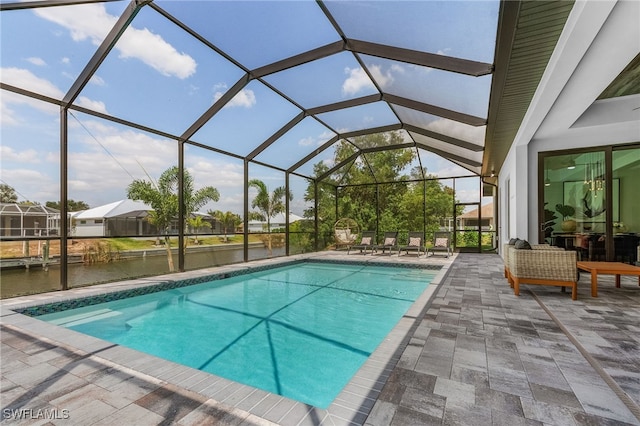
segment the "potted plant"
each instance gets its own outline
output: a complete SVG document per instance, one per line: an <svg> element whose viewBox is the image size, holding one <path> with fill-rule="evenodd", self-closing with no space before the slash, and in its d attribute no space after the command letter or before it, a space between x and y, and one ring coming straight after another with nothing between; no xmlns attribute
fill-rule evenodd
<svg viewBox="0 0 640 426"><path fill-rule="evenodd" d="M562 231L567 232L574 232L576 229L576 225L577 225L575 220L570 218L575 214L575 208L569 205L557 204L556 206L556 210L563 218L563 222L561 223L561 227Z"/></svg>
<svg viewBox="0 0 640 426"><path fill-rule="evenodd" d="M545 241L550 241L551 239L553 228L556 223L555 221L557 217L554 212L546 208L547 202L545 202L544 217L544 233Z"/></svg>

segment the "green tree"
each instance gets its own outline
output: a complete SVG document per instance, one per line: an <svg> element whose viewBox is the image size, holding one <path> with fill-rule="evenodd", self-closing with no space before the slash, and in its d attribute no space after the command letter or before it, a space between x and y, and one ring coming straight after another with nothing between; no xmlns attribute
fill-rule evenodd
<svg viewBox="0 0 640 426"><path fill-rule="evenodd" d="M294 198L291 193L287 194L285 187L278 187L270 194L265 183L257 179L253 179L249 181L249 186L258 190L257 194L252 201L251 207L259 210L250 213L250 218L267 222L266 229L269 234L267 238L268 244L267 248L270 256L272 253L272 241L270 233L271 228L270 224L271 218L275 217L277 214L285 212L286 208L285 199L287 195L290 201Z"/></svg>
<svg viewBox="0 0 640 426"><path fill-rule="evenodd" d="M171 272L175 271L169 236L171 223L178 217L179 210L178 197L179 171L178 167L174 166L164 171L157 182L136 179L127 187L127 197L133 200L139 200L151 206L152 210L149 215L149 221L155 225L159 232L163 233L169 268ZM220 198L217 189L210 187L206 187L194 192L193 180L189 173L185 170L183 178L184 189L183 193L185 208L185 217L189 217L192 213L210 201L216 201Z"/></svg>
<svg viewBox="0 0 640 426"><path fill-rule="evenodd" d="M238 225L242 222L242 218L237 214L230 212L232 211L223 212L219 210L214 211L210 211L207 213L213 217L221 223L223 229L225 242L228 242L228 236L229 230L234 231Z"/></svg>
<svg viewBox="0 0 640 426"><path fill-rule="evenodd" d="M353 161L328 176L324 182L318 185L318 215L320 222L319 232L332 235L332 227L336 220L346 217L356 220L362 230L374 230L378 226L378 231L393 230L426 230L427 237L439 228L441 219L453 216L454 197L453 190L435 177L428 175L426 170L415 166L406 176L404 171L415 159L415 150L409 149L364 153L358 161ZM356 150L355 146L362 148L370 148L389 145L397 145L403 142L401 135L397 131L383 134L368 135L355 138L353 144L343 141L336 145L334 160L336 164L350 157ZM323 163L317 163L314 167L315 176L323 175L330 169ZM313 201L314 191L312 182L307 188L305 195L305 201ZM338 213L336 218L335 211L336 207L334 185L338 187ZM305 213L305 217L313 219L314 209L308 209ZM423 175L429 179L423 181Z"/></svg>
<svg viewBox="0 0 640 426"><path fill-rule="evenodd" d="M201 228L211 228L211 224L203 219L203 217L199 215L192 216L194 217L187 218L187 224L190 229L190 232L195 234L194 242L197 246L198 242L198 233Z"/></svg>
<svg viewBox="0 0 640 426"><path fill-rule="evenodd" d="M402 173L415 159L415 149L398 149L387 151L369 152L346 164L326 178L325 183L318 186L318 215L320 219L319 233L333 235L332 227L338 219L347 217L355 220L362 230L376 230L377 224L381 230L402 229L406 214L400 211L400 202L404 193L408 190L409 184L405 182L409 177ZM389 132L362 136L354 138L353 143L342 141L335 146L334 163L339 164L357 152L356 146L363 149L402 144L404 140L399 132ZM323 175L330 169L323 163L317 163L314 167L315 176ZM314 192L313 183L306 188L305 201L312 201ZM313 218L313 209L307 209L304 217ZM336 218L335 186L338 186L337 216ZM388 182L398 182L392 185L387 185ZM384 183L376 187L377 182Z"/></svg>
<svg viewBox="0 0 640 426"><path fill-rule="evenodd" d="M88 210L90 207L86 202L82 201L76 201L72 199L67 199L67 210L70 212L76 212L84 210ZM44 204L48 207L56 209L61 211L61 205L60 201L48 201Z"/></svg>
<svg viewBox="0 0 640 426"><path fill-rule="evenodd" d="M318 236L318 247L326 247L331 243L333 236L333 227L338 219L335 215L335 186L321 182L318 185ZM304 210L303 217L310 220L302 222L308 227L310 232L313 232L315 225L313 221L315 218L315 205ZM308 202L314 202L315 192L313 182L310 182L305 191L304 200ZM328 169L327 165L321 162L314 165L315 175L319 175Z"/></svg>
<svg viewBox="0 0 640 426"><path fill-rule="evenodd" d="M5 203L17 203L18 197L16 192L14 188L8 185L3 183L4 184L0 184L0 202Z"/></svg>

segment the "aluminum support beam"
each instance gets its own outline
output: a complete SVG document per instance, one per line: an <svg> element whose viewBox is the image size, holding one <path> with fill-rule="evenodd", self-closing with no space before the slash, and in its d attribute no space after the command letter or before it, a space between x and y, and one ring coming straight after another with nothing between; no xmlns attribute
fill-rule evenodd
<svg viewBox="0 0 640 426"><path fill-rule="evenodd" d="M481 167L482 163L477 161L466 158L435 148L431 147L418 143L416 145L420 148L438 155L446 159L453 160L475 167Z"/></svg>
<svg viewBox="0 0 640 426"><path fill-rule="evenodd" d="M486 119L463 113L432 105L416 101L398 96L385 93L382 99L390 103L398 105L430 114L460 122L474 126L479 126L486 125L487 123Z"/></svg>
<svg viewBox="0 0 640 426"><path fill-rule="evenodd" d="M285 59L253 70L252 69L251 74L254 78L258 78L291 68L335 54L345 50L345 43L342 41L338 41Z"/></svg>
<svg viewBox="0 0 640 426"><path fill-rule="evenodd" d="M352 39L347 39L347 47L354 52L412 64L422 66L473 76L481 76L490 74L494 71L492 64L463 59L391 46L358 40Z"/></svg>
<svg viewBox="0 0 640 426"><path fill-rule="evenodd" d="M479 145L449 136L445 135L408 124L404 124L403 128L407 131L417 133L421 135L457 146L474 152L480 152L484 150L483 146Z"/></svg>

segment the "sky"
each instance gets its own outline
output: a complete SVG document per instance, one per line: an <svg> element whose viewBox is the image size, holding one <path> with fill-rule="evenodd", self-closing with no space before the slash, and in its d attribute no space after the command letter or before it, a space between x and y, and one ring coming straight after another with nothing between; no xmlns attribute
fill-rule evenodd
<svg viewBox="0 0 640 426"><path fill-rule="evenodd" d="M75 100L76 105L179 137L247 71L341 40L314 1L249 2L195 1L187 2L155 1L160 7L200 33L217 51L186 33L154 9L145 5ZM264 77L266 84L254 79L190 138L196 142L244 157L300 113L300 107L310 108L376 93L375 86L351 53L343 52ZM0 12L1 50L0 81L61 101L129 2L110 2L81 5ZM329 2L325 4L349 38L491 63L494 51L498 2L481 1ZM126 198L126 186L135 179L157 179L165 169L177 164L176 140L70 109L68 117L68 197L95 207ZM60 108L55 105L1 89L1 180L15 189L21 201L57 201L60 197ZM469 77L362 54L378 86L388 93L486 118L491 77ZM331 129L344 132L397 123L397 116L383 103L374 103L318 116L330 129L308 116L257 157L256 161L287 169L335 135ZM192 145L185 145L185 166L194 178L196 188L213 185L221 194L220 200L201 209L242 212L244 161ZM410 123L482 145L485 127L473 127L399 107L396 113ZM421 163L430 173L445 177L471 174L467 170L436 155L421 150ZM284 173L256 164L249 164L249 178L263 180L270 189L284 185ZM290 210L300 215L306 206L303 199L308 180L293 175L290 182L294 197ZM478 201L478 179L466 180L456 185L458 200ZM298 169L309 176L318 160L333 165L332 147ZM267 86L274 86L297 104L288 101ZM434 147L441 148L443 143L432 141Z"/></svg>

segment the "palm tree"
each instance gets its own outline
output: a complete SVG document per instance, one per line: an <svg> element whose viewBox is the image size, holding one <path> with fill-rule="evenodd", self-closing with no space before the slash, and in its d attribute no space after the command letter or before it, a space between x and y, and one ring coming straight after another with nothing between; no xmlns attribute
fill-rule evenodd
<svg viewBox="0 0 640 426"><path fill-rule="evenodd" d="M203 216L197 215L187 219L187 223L191 231L196 233L195 234L194 242L197 246L198 242L198 232L200 228L211 228L211 224L203 219Z"/></svg>
<svg viewBox="0 0 640 426"><path fill-rule="evenodd" d="M255 187L258 191L256 196L252 201L252 208L258 208L259 212L250 212L250 218L267 222L267 232L271 231L270 220L279 213L283 213L286 209L286 205L283 198L287 196L290 201L294 198L290 191L287 195L284 187L278 187L270 194L265 183L257 179L253 179L248 182L249 187ZM270 256L272 253L272 242L270 233L268 235L268 250Z"/></svg>
<svg viewBox="0 0 640 426"><path fill-rule="evenodd" d="M138 200L150 205L152 209L148 220L157 227L158 231L164 234L165 247L167 251L167 256L170 273L175 270L172 256L169 236L171 223L178 217L178 196L179 168L175 166L164 171L156 182L137 179L130 183L127 189L127 195L129 199ZM205 187L197 191L193 192L193 179L185 169L183 180L185 212L185 217L189 217L191 213L201 207L209 201L216 201L220 198L217 189L210 187Z"/></svg>
<svg viewBox="0 0 640 426"><path fill-rule="evenodd" d="M221 223L223 228L224 234L225 242L228 242L228 233L229 229L234 230L242 221L240 215L230 212L232 211L223 212L219 210L214 211L208 211L207 213L213 217Z"/></svg>

